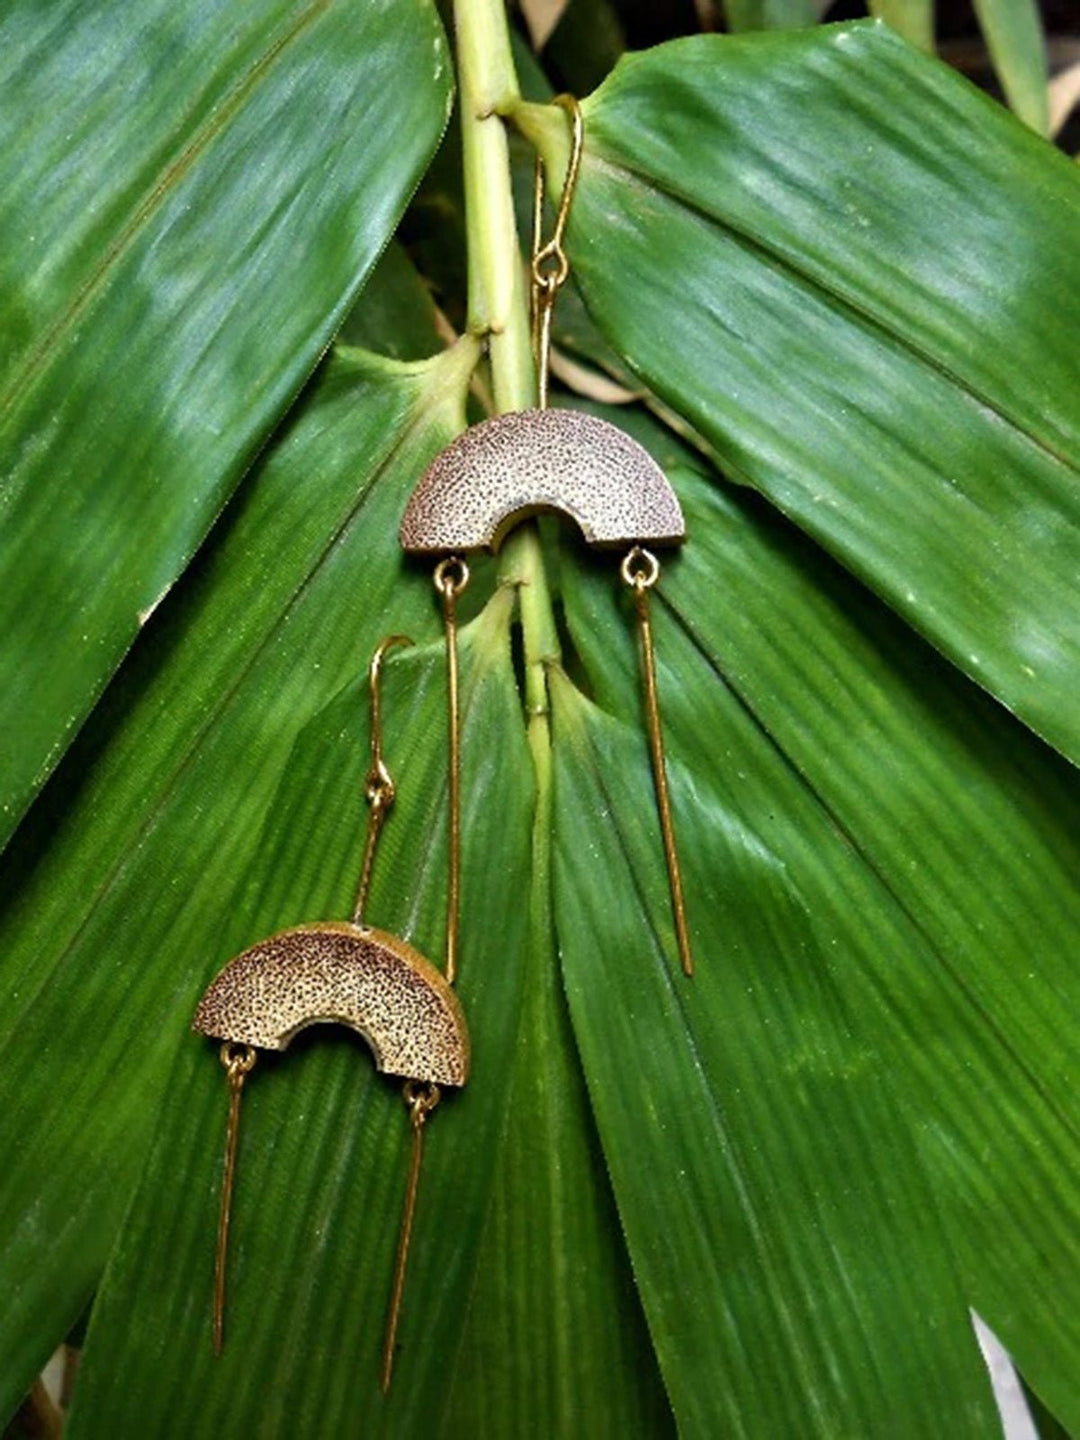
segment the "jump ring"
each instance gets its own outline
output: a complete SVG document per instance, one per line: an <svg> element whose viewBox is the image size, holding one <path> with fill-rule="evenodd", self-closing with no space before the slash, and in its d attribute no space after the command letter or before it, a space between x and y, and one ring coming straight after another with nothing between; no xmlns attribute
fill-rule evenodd
<svg viewBox="0 0 1080 1440"><path fill-rule="evenodd" d="M433 578L436 589L446 597L452 598L461 593L467 586L470 576L469 568L464 558L451 554L439 562L435 569Z"/></svg>
<svg viewBox="0 0 1080 1440"><path fill-rule="evenodd" d="M636 544L623 559L620 571L622 578L629 587L639 591L653 587L659 578L661 565L651 551Z"/></svg>

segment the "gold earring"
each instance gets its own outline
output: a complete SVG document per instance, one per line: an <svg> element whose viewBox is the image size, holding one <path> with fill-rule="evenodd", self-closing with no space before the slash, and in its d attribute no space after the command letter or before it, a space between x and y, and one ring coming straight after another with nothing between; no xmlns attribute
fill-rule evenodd
<svg viewBox="0 0 1080 1440"><path fill-rule="evenodd" d="M524 518L542 511L558 511L576 521L590 547L625 550L619 574L633 593L640 641L645 712L656 797L680 961L687 977L693 974L693 961L670 801L662 729L649 598L659 579L661 565L647 545L673 545L685 540L685 524L679 502L664 473L643 447L615 425L578 411L547 409L552 314L558 293L570 273L563 239L581 163L584 131L580 106L571 95L555 100L569 113L574 127L570 159L551 239L543 241L544 166L537 160L531 269L533 338L538 374L538 408L499 415L469 428L431 463L408 501L400 531L401 544L408 553L446 556L436 569L436 586L443 566L468 580L463 554L477 550L496 550L507 533ZM455 746L456 656L447 619L447 644L451 681L451 747Z"/></svg>
<svg viewBox="0 0 1080 1440"><path fill-rule="evenodd" d="M380 674L389 647L413 642L396 634L380 643L370 664L371 762L364 791L370 808L362 865L352 918L347 921L321 921L297 926L263 940L230 961L207 988L196 1010L192 1028L222 1042L219 1054L228 1081L229 1104L214 1275L213 1344L218 1355L223 1346L229 1224L236 1169L241 1094L259 1049L284 1050L300 1029L326 1020L350 1026L368 1040L378 1072L404 1077L412 1143L380 1372L383 1391L389 1388L422 1160L424 1126L441 1097L441 1086L462 1087L468 1078L471 1045L462 1008L447 978L405 940L365 924L364 915L379 835L395 796L395 784L382 756Z"/></svg>

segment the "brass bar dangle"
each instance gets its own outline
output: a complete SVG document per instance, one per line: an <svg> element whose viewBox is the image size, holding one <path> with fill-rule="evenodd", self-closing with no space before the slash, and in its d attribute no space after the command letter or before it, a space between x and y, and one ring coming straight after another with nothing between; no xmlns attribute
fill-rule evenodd
<svg viewBox="0 0 1080 1440"><path fill-rule="evenodd" d="M584 150L581 108L571 96L561 96L555 101L567 111L572 121L571 154L551 237L543 239L544 167L539 160L536 167L531 274L533 342L538 374L538 407L499 415L470 427L434 459L420 479L406 507L400 529L401 544L408 553L447 556L440 565L464 566L463 556L476 551L497 551L503 539L521 521L540 512L557 512L576 522L588 546L624 551L623 577L634 592L641 640L643 688L656 800L668 876L680 964L688 977L694 969L667 781L648 596L659 575L659 564L646 546L675 545L685 540L685 522L678 498L660 467L637 441L613 424L578 410L547 408L552 314L557 294L571 272L563 242Z"/></svg>
<svg viewBox="0 0 1080 1440"><path fill-rule="evenodd" d="M694 968L686 917L682 882L669 793L666 758L664 750L649 599L649 593L659 579L660 567L656 557L644 547L634 546L622 561L620 574L633 593L639 626L645 710L656 798L669 881L678 950L683 970L688 977L693 976Z"/></svg>
<svg viewBox="0 0 1080 1440"><path fill-rule="evenodd" d="M470 1067L470 1040L464 1014L448 979L405 940L363 922L377 842L395 795L395 783L382 756L380 677L385 654L392 645L412 643L396 634L380 644L370 666L371 722L371 764L364 787L370 810L360 878L351 921L314 921L274 934L230 960L208 987L195 1010L193 1029L223 1042L219 1053L229 1085L229 1107L214 1276L213 1339L215 1353L222 1353L230 1213L236 1175L241 1091L261 1049L284 1050L300 1030L319 1022L341 1023L358 1031L369 1044L377 1071L403 1077L412 1126L412 1149L380 1377L384 1391L390 1383L422 1157L420 1130L445 1088L465 1085Z"/></svg>
<svg viewBox="0 0 1080 1440"><path fill-rule="evenodd" d="M460 902L461 808L461 756L457 600L469 582L469 569L465 560L452 553L436 565L433 578L435 587L442 600L447 667L448 721L448 868L448 891L444 972L449 983L455 983L458 967L458 935Z"/></svg>
<svg viewBox="0 0 1080 1440"><path fill-rule="evenodd" d="M403 1097L408 1108L412 1135L410 1163L396 1255L391 1295L384 1341L380 1379L381 1388L385 1394L391 1384L398 1324L403 1296L423 1152L424 1129L428 1116L440 1102L441 1093L437 1085L408 1081L403 1090Z"/></svg>
<svg viewBox="0 0 1080 1440"><path fill-rule="evenodd" d="M229 1103L213 1287L213 1318L212 1325L214 1354L220 1356L223 1348L227 1257L232 1193L234 1184L239 1133L240 1104L244 1082L256 1062L256 1051L250 1046L239 1046L227 1041L220 1048L220 1060L225 1069L229 1090Z"/></svg>

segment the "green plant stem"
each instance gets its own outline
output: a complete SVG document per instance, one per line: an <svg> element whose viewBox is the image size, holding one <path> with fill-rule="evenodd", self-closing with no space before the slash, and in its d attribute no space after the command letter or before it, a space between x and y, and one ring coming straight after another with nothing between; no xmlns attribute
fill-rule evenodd
<svg viewBox="0 0 1080 1440"><path fill-rule="evenodd" d="M469 295L468 324L471 333L488 339L495 403L499 412L527 408L536 402L536 381L529 322L511 191L508 137L499 112L512 108L519 96L503 0L456 0L455 15L463 141ZM540 730L546 742L547 691L546 666L559 658L559 645L538 531L533 523L519 526L504 544L499 567L500 581L516 586L520 597L525 659L525 698L534 753Z"/></svg>

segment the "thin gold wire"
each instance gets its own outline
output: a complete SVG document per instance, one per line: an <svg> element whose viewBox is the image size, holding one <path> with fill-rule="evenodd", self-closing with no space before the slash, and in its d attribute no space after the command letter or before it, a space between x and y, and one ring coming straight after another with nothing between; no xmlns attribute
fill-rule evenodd
<svg viewBox="0 0 1080 1440"><path fill-rule="evenodd" d="M383 640L373 654L369 668L369 683L371 726L371 761L365 784L365 795L370 807L368 825L361 869L352 916L353 924L361 925L369 891L377 843L387 814L395 799L396 786L382 756L381 679L382 665L387 651L395 645L411 646L413 642L407 635L393 634Z"/></svg>
<svg viewBox="0 0 1080 1440"><path fill-rule="evenodd" d="M449 984L455 983L458 965L458 929L460 904L461 790L459 670L457 636L457 599L469 582L469 567L463 558L452 554L439 562L434 572L434 584L442 600L444 617L448 686L449 760L448 794L449 808L449 866L445 964L444 971Z"/></svg>
<svg viewBox="0 0 1080 1440"><path fill-rule="evenodd" d="M683 888L669 794L666 759L663 742L649 598L649 593L659 578L660 566L655 556L644 547L634 546L622 561L621 572L624 581L632 590L638 617L642 659L644 698L655 791L668 874L677 943L683 971L689 978L694 971L684 900Z"/></svg>
<svg viewBox="0 0 1080 1440"><path fill-rule="evenodd" d="M447 943L447 978L452 982L456 965L460 837L459 734L456 599L468 582L469 572L465 561L450 556L435 569L435 583L443 601L446 624L449 677L451 846L449 915ZM387 1320L380 1373L382 1392L388 1392L392 1376L396 1338L401 1311L423 1151L423 1127L429 1114L440 1101L438 1085L409 1080L402 1091L410 1112L412 1147ZM364 790L371 808L353 923L360 923L368 892L377 841L388 810L394 802L396 787L382 754L381 669L387 651L396 644L412 645L410 637L397 634L385 638L375 651L368 670L371 713L371 760Z"/></svg>
<svg viewBox="0 0 1080 1440"><path fill-rule="evenodd" d="M244 1082L256 1062L256 1051L248 1045L238 1046L226 1041L220 1048L219 1057L225 1069L229 1090L229 1104L213 1288L213 1348L216 1356L220 1356L223 1348L228 1243L232 1197L235 1177L239 1129L240 1104Z"/></svg>
<svg viewBox="0 0 1080 1440"><path fill-rule="evenodd" d="M404 1086L403 1096L409 1109L412 1134L411 1153L383 1349L380 1382L384 1395L389 1389L393 1372L398 1324L401 1310L423 1152L424 1127L428 1116L440 1100L439 1086L411 1081Z"/></svg>
<svg viewBox="0 0 1080 1440"><path fill-rule="evenodd" d="M534 174L534 197L531 268L531 298L532 342L537 368L538 408L547 409L549 384L551 319L557 293L568 277L571 268L563 246L566 227L579 176L584 136L584 123L579 103L571 94L556 96L554 101L569 113L572 123L571 152L551 238L545 243L542 232L546 174L542 160L537 156Z"/></svg>

